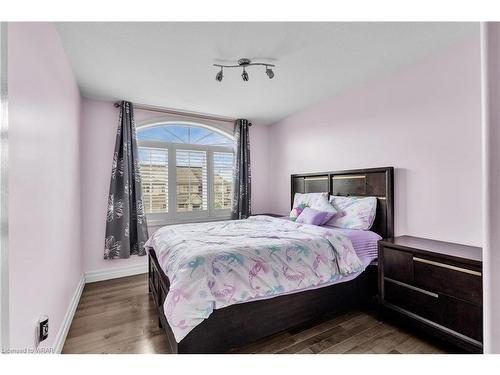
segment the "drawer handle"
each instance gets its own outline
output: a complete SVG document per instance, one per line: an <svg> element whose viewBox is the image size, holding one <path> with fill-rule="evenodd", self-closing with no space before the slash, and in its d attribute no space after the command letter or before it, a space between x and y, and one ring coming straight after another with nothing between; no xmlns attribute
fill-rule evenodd
<svg viewBox="0 0 500 375"><path fill-rule="evenodd" d="M451 265L443 263L433 261L421 258L415 257L413 257L413 260L417 262L424 263L436 266L453 270L460 272L469 274L477 276L482 276L482 273L477 271L472 270Z"/></svg>
<svg viewBox="0 0 500 375"><path fill-rule="evenodd" d="M438 298L439 297L437 293L434 293L417 287L404 283L398 281L387 277L384 277L385 280L393 283L400 286L419 292L425 294L434 298Z"/></svg>

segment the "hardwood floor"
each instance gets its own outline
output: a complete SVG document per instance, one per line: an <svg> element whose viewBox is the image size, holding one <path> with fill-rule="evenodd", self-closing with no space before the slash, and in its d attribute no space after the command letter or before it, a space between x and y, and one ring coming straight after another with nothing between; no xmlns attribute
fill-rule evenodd
<svg viewBox="0 0 500 375"><path fill-rule="evenodd" d="M158 320L154 305L148 293L146 274L87 284L85 287L63 349L63 353L168 353L168 346L165 334L158 326ZM352 311L309 327L292 329L231 352L234 353L402 353L446 353L447 349L431 342L428 338L418 336L387 323L377 321L374 312Z"/></svg>

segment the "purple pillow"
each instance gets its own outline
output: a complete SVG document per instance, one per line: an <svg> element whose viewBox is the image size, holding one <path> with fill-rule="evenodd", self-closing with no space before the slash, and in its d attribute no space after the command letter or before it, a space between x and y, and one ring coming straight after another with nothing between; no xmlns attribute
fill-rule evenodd
<svg viewBox="0 0 500 375"><path fill-rule="evenodd" d="M332 213L323 211L316 210L309 207L305 207L296 220L297 223L316 225L321 225L330 220L333 215Z"/></svg>

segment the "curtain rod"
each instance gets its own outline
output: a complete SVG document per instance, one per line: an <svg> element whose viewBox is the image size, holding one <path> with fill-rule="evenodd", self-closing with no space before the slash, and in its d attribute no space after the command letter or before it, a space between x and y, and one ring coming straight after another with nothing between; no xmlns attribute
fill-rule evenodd
<svg viewBox="0 0 500 375"><path fill-rule="evenodd" d="M133 103L134 108L143 110L147 111L163 113L175 115L185 117L197 118L201 119L219 121L233 123L237 120L232 118L201 113L184 111L171 109L163 107L145 105L141 104ZM115 102L113 106L117 108L121 107L121 103ZM248 125L251 126L251 124Z"/></svg>

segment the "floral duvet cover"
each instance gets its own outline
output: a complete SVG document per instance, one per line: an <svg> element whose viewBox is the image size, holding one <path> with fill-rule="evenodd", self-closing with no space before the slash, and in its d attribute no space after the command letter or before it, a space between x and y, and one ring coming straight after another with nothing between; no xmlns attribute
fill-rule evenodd
<svg viewBox="0 0 500 375"><path fill-rule="evenodd" d="M144 246L154 248L160 265L170 280L170 289L164 304L164 312L178 343L195 327L210 315L215 310L234 304L291 293L314 287L326 286L349 274L362 270L363 266L355 251L349 238L324 227L295 223L291 221L265 216L255 216L248 219L202 223L173 225L160 228Z"/></svg>

